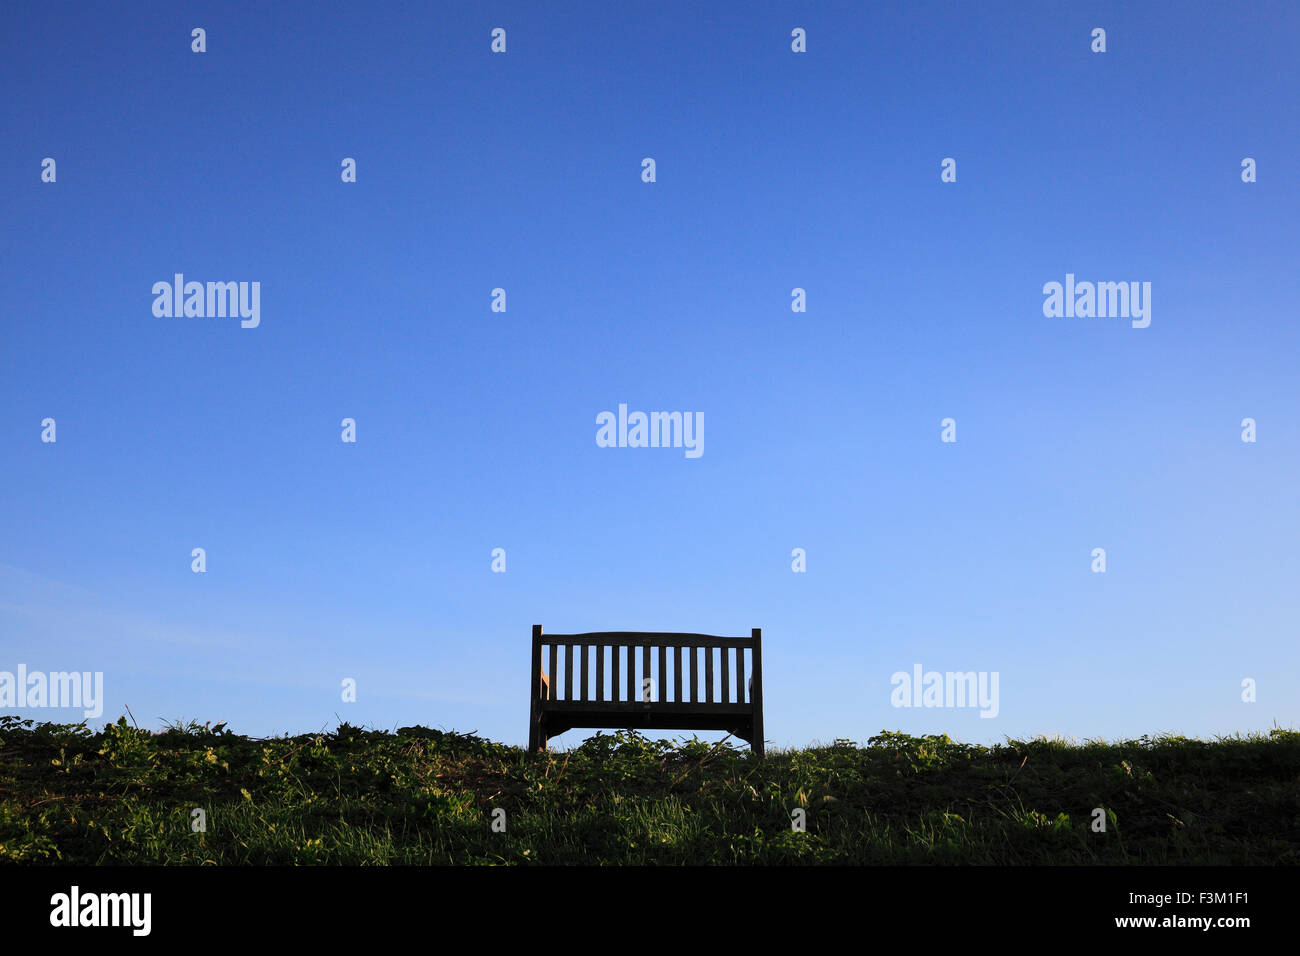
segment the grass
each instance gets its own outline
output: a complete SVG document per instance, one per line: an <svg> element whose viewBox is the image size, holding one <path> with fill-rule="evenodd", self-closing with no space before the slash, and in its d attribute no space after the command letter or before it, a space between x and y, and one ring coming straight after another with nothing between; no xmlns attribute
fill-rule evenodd
<svg viewBox="0 0 1300 956"><path fill-rule="evenodd" d="M341 725L333 732L258 740L189 721L152 734L120 720L93 734L83 725L60 725L0 716L0 863L243 865L299 864L1300 864L1300 733L1290 730L1204 741L1168 735L1114 743L1037 739L987 747L955 743L946 737L883 732L862 745L839 739L830 745L772 752L762 761L729 743L655 741L631 732L596 735L571 751L537 755L470 735L409 726L393 733ZM807 832L794 831L795 810L802 810Z"/></svg>

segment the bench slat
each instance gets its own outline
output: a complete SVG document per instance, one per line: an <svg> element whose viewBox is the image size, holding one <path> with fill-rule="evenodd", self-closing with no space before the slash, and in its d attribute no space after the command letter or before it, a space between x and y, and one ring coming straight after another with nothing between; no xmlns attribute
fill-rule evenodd
<svg viewBox="0 0 1300 956"><path fill-rule="evenodd" d="M646 685L645 682L651 675L651 648L649 644L643 645L643 667L641 677L641 688L638 693L636 699L643 702L648 701L650 698L645 689Z"/></svg>
<svg viewBox="0 0 1300 956"><path fill-rule="evenodd" d="M714 702L714 656L712 648L704 648L705 661L706 665L705 673L706 689L706 703L710 703Z"/></svg>
<svg viewBox="0 0 1300 956"><path fill-rule="evenodd" d="M604 667L605 647L598 645L594 647L596 655L595 686L595 699L599 702L604 700Z"/></svg>
<svg viewBox="0 0 1300 956"><path fill-rule="evenodd" d="M586 701L590 699L588 692L588 661L587 646L584 644L579 646L580 662L580 700Z"/></svg>
<svg viewBox="0 0 1300 956"><path fill-rule="evenodd" d="M725 703L730 702L729 660L729 656L725 648L720 653L721 673L721 686L720 688L721 698L720 702Z"/></svg>
<svg viewBox="0 0 1300 956"><path fill-rule="evenodd" d="M688 648L688 653L690 657L690 698L691 702L698 702L698 681L697 652L695 648Z"/></svg>
<svg viewBox="0 0 1300 956"><path fill-rule="evenodd" d="M550 696L554 698L558 697L558 692L559 674L557 668L557 661L558 647L554 644L549 645L549 662Z"/></svg>
<svg viewBox="0 0 1300 956"><path fill-rule="evenodd" d="M667 656L667 650L666 646L660 645L658 649L659 652L658 657L659 666L658 681L657 691L658 689L657 701L664 702L668 700Z"/></svg>
<svg viewBox="0 0 1300 956"><path fill-rule="evenodd" d="M673 648L674 694L673 700L677 702L682 702L682 649L678 647Z"/></svg>
<svg viewBox="0 0 1300 956"><path fill-rule="evenodd" d="M620 651L620 646L616 644L611 647L611 674L610 678L611 696L610 698L612 702L619 702L619 673Z"/></svg>
<svg viewBox="0 0 1300 956"><path fill-rule="evenodd" d="M574 647L567 644L565 652L565 689L564 696L565 700L573 700Z"/></svg>
<svg viewBox="0 0 1300 956"><path fill-rule="evenodd" d="M745 672L744 653L743 649L737 648L735 652L736 656L736 702L741 703L745 702L744 676Z"/></svg>

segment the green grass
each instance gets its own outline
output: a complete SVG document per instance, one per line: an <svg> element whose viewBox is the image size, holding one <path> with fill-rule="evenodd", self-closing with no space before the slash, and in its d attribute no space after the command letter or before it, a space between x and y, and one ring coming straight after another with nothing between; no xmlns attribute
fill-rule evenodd
<svg viewBox="0 0 1300 956"><path fill-rule="evenodd" d="M186 864L1300 864L1300 733L1290 730L1206 742L1172 735L1107 744L1036 739L986 747L884 731L861 746L845 740L808 749L771 752L761 761L733 745L654 740L629 732L597 735L571 751L537 755L470 735L411 727L392 733L340 725L334 732L259 740L190 722L151 734L120 720L94 735L83 725L39 724L0 716L0 863ZM193 809L206 813L206 832L193 832ZM1093 832L1094 808L1103 808L1107 831ZM791 829L794 809L804 810L806 833ZM493 810L504 810L505 832L493 832Z"/></svg>

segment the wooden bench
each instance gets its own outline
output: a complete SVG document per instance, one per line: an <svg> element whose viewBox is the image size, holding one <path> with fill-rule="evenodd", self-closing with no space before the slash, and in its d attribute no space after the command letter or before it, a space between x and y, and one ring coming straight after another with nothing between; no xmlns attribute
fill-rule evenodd
<svg viewBox="0 0 1300 956"><path fill-rule="evenodd" d="M764 754L762 696L761 629L754 628L749 638L676 633L607 632L544 636L541 625L532 627L529 750L546 751L549 739L573 728L725 730L746 741L760 758ZM565 670L560 680L560 649Z"/></svg>

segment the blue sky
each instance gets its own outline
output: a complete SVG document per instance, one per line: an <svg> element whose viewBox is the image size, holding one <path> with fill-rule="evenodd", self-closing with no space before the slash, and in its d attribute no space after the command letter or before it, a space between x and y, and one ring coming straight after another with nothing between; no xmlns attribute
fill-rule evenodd
<svg viewBox="0 0 1300 956"><path fill-rule="evenodd" d="M1108 738L1169 731L1198 737L1300 724L1297 306L1298 8L1289 4L740 4L287 4L18 6L0 37L0 225L3 373L0 383L0 669L104 671L106 719L225 721L246 733L307 732L337 723L439 726L524 743L530 629L763 632L767 737L777 747L870 736L885 728L986 742L1045 733ZM1000 714L890 706L892 673L928 669L999 672ZM153 316L151 287L179 272L196 281L260 281L261 322ZM597 448L596 415L618 408L703 412L706 450ZM1152 322L1043 316L1043 286L1065 278L1152 283ZM78 720L79 711L25 711L38 719ZM342 158L357 159L357 183L340 182ZM207 30L207 53L191 53L191 28ZM957 182L940 183L942 158L957 159ZM507 30L506 54L489 51L492 28ZM1258 161L1258 182L1241 182L1242 157ZM1092 28L1107 29L1107 52L1090 52ZM340 680L357 680L358 701L341 703ZM807 53L790 51L792 28L807 30ZM342 418L356 419L357 443L340 441ZM192 548L206 549L207 572L191 573ZM57 160L57 182L41 182L42 158ZM807 312L791 312L792 288L807 290ZM795 547L807 549L807 573L790 570ZM495 287L507 290L507 312L489 310ZM1244 417L1257 420L1258 441L1240 440ZM41 442L43 418L56 419L57 442ZM642 158L655 158L657 182L641 181ZM945 417L957 421L957 442L940 442ZM496 547L507 550L507 573L490 571ZM1095 547L1106 548L1107 572L1090 570Z"/></svg>

